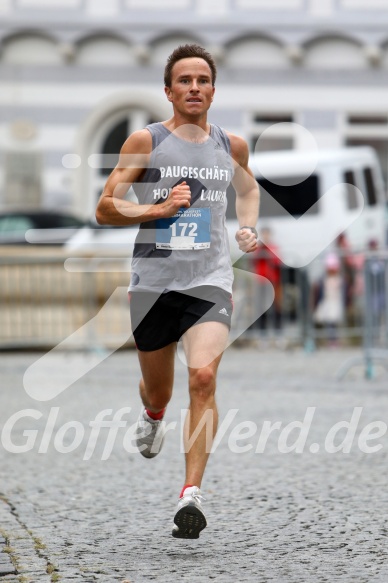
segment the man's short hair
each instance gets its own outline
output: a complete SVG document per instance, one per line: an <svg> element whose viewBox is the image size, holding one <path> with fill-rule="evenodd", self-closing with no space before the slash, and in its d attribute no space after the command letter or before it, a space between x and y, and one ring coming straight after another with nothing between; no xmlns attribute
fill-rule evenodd
<svg viewBox="0 0 388 583"><path fill-rule="evenodd" d="M172 75L172 69L176 62L185 58L200 58L206 61L211 71L212 83L213 87L215 85L216 75L217 74L216 67L214 60L210 53L208 52L202 47L196 44L179 45L171 54L168 58L164 74L164 82L166 87L171 87Z"/></svg>

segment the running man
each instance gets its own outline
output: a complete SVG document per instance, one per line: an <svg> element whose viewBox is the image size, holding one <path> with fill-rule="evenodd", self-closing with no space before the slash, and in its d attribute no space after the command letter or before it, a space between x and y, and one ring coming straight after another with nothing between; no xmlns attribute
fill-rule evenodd
<svg viewBox="0 0 388 583"><path fill-rule="evenodd" d="M166 64L164 80L166 98L172 103L173 115L167 121L152 124L130 136L121 149L119 163L109 177L97 207L96 216L98 223L121 226L140 224L134 250L129 291L132 327L141 369L140 396L144 406L139 417L136 432L136 444L143 457L152 458L160 452L164 438L164 415L172 394L174 378L174 363L177 343L181 338L187 362L190 403L184 429L186 475L174 519L173 536L179 538L198 538L201 530L207 525L201 502L201 484L211 447L205 425L212 423L211 443L217 430L218 415L215 397L217 371L226 345L231 322L233 276L225 218L227 201L226 190L231 181L236 191L236 211L240 227L235 236L241 252L254 252L257 248L257 224L259 201L258 185L248 167L248 148L245 140L207 122L207 114L215 94L216 67L211 55L199 45L183 45L173 51ZM126 200L125 195L132 184L140 204Z"/></svg>

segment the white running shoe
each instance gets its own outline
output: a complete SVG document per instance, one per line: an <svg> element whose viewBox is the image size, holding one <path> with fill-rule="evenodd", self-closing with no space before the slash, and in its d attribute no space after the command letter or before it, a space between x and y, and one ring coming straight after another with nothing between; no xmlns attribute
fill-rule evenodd
<svg viewBox="0 0 388 583"><path fill-rule="evenodd" d="M174 526L172 532L172 536L176 538L195 539L199 538L199 533L208 525L200 502L204 499L199 488L195 486L185 488L183 496L179 500L176 513L174 519Z"/></svg>
<svg viewBox="0 0 388 583"><path fill-rule="evenodd" d="M137 425L135 430L136 440L136 445L142 455L147 458L154 458L161 450L163 445L165 434L165 423L163 419L159 420L152 420L147 414L144 407L143 408L137 421Z"/></svg>

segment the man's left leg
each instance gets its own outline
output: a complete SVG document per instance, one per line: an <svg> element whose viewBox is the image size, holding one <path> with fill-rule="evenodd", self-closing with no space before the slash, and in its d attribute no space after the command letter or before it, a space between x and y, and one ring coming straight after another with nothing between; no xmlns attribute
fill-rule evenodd
<svg viewBox="0 0 388 583"><path fill-rule="evenodd" d="M226 325L219 322L204 322L193 327L187 331L183 339L189 374L189 390L190 404L185 424L184 437L186 464L186 477L185 484L191 484L200 487L214 437L217 431L218 415L215 397L217 372L222 356L227 344L229 329ZM207 430L207 424L212 430Z"/></svg>
<svg viewBox="0 0 388 583"><path fill-rule="evenodd" d="M185 333L183 341L189 372L189 389L190 403L184 427L184 438L186 469L185 483L174 521L176 525L173 530L173 536L180 538L198 538L200 532L206 525L206 520L203 514L200 502L201 498L200 487L214 437L217 431L218 415L215 397L217 370L227 343L229 329L227 325L219 322L205 322L194 326Z"/></svg>

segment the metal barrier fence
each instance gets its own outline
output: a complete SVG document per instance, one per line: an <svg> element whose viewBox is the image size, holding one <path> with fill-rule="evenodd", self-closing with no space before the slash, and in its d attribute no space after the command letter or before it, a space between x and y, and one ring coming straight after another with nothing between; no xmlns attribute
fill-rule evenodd
<svg viewBox="0 0 388 583"><path fill-rule="evenodd" d="M363 344L362 354L345 362L338 373L338 378L343 378L352 367L358 365L363 365L366 378L370 379L374 376L376 362L388 369L388 252L374 252L367 253L364 261L363 270L364 291L363 300L364 311Z"/></svg>
<svg viewBox="0 0 388 583"><path fill-rule="evenodd" d="M238 314L240 329L245 330L243 338L277 346L298 345L304 347L307 352L323 346L355 346L360 348L360 355L345 362L338 373L338 377L342 378L350 368L356 365L364 366L366 379L374 375L376 362L388 369L388 251L375 250L361 252L339 251L322 255L306 268L290 269L283 265L277 266L277 270L266 270L265 262L246 256L244 268L259 274L256 278L240 276L236 290L246 298L246 308ZM264 317L256 318L258 308L272 288L262 277L273 278L273 302ZM264 254L262 258L266 258L268 263L278 264L272 257Z"/></svg>
<svg viewBox="0 0 388 583"><path fill-rule="evenodd" d="M364 256L360 254L339 254L329 253L317 258L306 268L290 269L269 255L246 256L244 268L256 274L256 277L239 276L237 288L247 299L246 310L238 316L244 319L244 323L240 322L240 327L246 330L242 337L281 346L292 344L302 345L309 352L320 346L362 345L365 307L363 300L363 268ZM257 314L266 308L266 298L272 294L273 300L269 309L257 319Z"/></svg>
<svg viewBox="0 0 388 583"><path fill-rule="evenodd" d="M337 257L337 265L331 256L317 258L308 268L290 269L278 264L274 270L263 268L265 261L258 266L258 259L270 260L267 256L241 259L235 272L233 334L245 340L269 343L282 347L298 345L310 351L323 345L356 345L362 347L371 368L374 359L384 360L388 351L388 306L386 301L388 286L388 255L383 253L348 254ZM52 347L65 340L67 348L71 346L94 350L133 344L130 334L130 317L126 290L130 277L130 261L127 257L67 258L58 248L39 252L22 248L7 252L3 247L0 260L0 349L17 348Z"/></svg>
<svg viewBox="0 0 388 583"><path fill-rule="evenodd" d="M50 348L67 339L66 347L94 349L112 345L117 346L130 342L130 322L127 291L129 276L129 264L125 258L112 259L108 258L68 259L57 250L52 250L50 254L37 256L12 254L0 257L0 349L45 347Z"/></svg>

